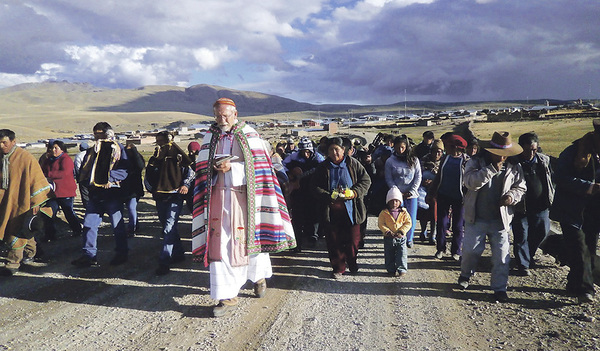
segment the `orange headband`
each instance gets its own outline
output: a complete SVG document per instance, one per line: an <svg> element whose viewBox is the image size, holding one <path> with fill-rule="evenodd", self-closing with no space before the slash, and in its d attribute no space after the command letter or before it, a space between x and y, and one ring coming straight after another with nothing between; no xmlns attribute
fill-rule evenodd
<svg viewBox="0 0 600 351"><path fill-rule="evenodd" d="M213 107L217 107L216 106L221 104L230 105L234 107L236 107L235 103L232 99L226 98L219 98L213 105Z"/></svg>

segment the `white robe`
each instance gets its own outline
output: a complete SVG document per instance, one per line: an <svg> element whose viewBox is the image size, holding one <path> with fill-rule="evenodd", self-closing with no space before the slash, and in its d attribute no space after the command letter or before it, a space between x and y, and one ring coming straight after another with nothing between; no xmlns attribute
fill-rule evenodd
<svg viewBox="0 0 600 351"><path fill-rule="evenodd" d="M210 298L217 300L229 299L237 296L243 285L249 280L254 283L264 278L270 278L272 275L272 267L269 254L265 253L250 255L249 260L249 265L245 266L233 267L229 256L231 251L232 239L231 217L230 212L232 207L231 202L231 191L226 191L223 205L221 227L221 241L220 245L221 249L222 261L211 262L209 266L210 276ZM243 162L231 162L231 170L225 174L224 181L226 187L238 186L246 184ZM231 141L226 138L222 138L217 145L217 153L234 154L241 154L241 150L233 150L238 145L232 145ZM213 179L216 183L217 176ZM219 177L224 176L219 173Z"/></svg>

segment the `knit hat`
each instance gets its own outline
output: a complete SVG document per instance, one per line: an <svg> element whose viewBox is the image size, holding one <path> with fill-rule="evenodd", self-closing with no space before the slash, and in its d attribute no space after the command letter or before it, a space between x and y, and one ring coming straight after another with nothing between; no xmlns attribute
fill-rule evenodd
<svg viewBox="0 0 600 351"><path fill-rule="evenodd" d="M386 197L386 205L390 201L395 199L400 201L400 203L403 203L403 198L402 194L398 188L399 187L393 186L389 189L389 190Z"/></svg>
<svg viewBox="0 0 600 351"><path fill-rule="evenodd" d="M307 137L302 137L299 142L298 144L298 148L300 151L303 150L308 150L312 152L314 151L312 141Z"/></svg>
<svg viewBox="0 0 600 351"><path fill-rule="evenodd" d="M234 101L232 99L222 97L224 98L220 98L214 102L213 107L215 107L222 104L225 105L229 105L235 107L236 107L236 105Z"/></svg>
<svg viewBox="0 0 600 351"><path fill-rule="evenodd" d="M198 142L194 141L193 141L189 143L187 147L189 153L190 152L195 152L200 150L200 144Z"/></svg>
<svg viewBox="0 0 600 351"><path fill-rule="evenodd" d="M434 149L444 150L444 146L443 142L439 139L435 139L437 140L434 140L431 148Z"/></svg>
<svg viewBox="0 0 600 351"><path fill-rule="evenodd" d="M458 135L454 134L448 138L448 142L450 145L454 145L457 148L463 150L466 148L467 144L466 140L462 137Z"/></svg>

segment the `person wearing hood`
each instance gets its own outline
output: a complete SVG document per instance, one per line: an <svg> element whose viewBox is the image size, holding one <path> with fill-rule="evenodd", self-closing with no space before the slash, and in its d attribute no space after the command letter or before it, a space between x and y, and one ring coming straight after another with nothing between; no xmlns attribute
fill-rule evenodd
<svg viewBox="0 0 600 351"><path fill-rule="evenodd" d="M388 192L386 198L387 209L382 210L378 218L378 226L384 237L384 248L385 268L389 275L394 276L404 276L408 271L407 256L406 236L412 225L411 218L406 209L402 206L403 202L402 194L398 188L394 186Z"/></svg>

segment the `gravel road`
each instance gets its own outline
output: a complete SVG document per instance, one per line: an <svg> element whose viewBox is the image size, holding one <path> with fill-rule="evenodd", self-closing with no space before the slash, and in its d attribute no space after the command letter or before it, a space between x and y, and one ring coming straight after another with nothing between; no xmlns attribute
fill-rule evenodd
<svg viewBox="0 0 600 351"><path fill-rule="evenodd" d="M401 279L387 276L383 267L383 242L376 228L376 218L369 218L366 246L359 254L359 273L339 280L330 279L330 269L323 240L314 248L296 254L286 253L271 255L276 275L268 281L269 288L264 299L253 298L251 283L240 293L241 301L233 316L216 319L211 317L213 302L208 295L209 276L203 266L188 259L165 276L154 275L160 244L160 231L152 202L146 197L140 205L141 233L130 239L131 253L129 262L125 266L112 267L107 264L112 257L113 242L110 229L105 222L100 232L99 247L100 267L77 269L69 263L80 254L80 239L64 236L55 242L44 244L49 262L27 266L14 277L0 279L0 350L488 350L600 350L600 303L577 306L575 298L565 294L564 289L568 268L556 266L552 257L538 253L538 266L530 277L510 276L509 303L502 304L491 301L489 287L489 250L484 253L479 270L468 290L457 290L459 264L449 259L433 259L434 247L418 243L409 251L409 273ZM185 215L179 225L189 246L190 215Z"/></svg>

